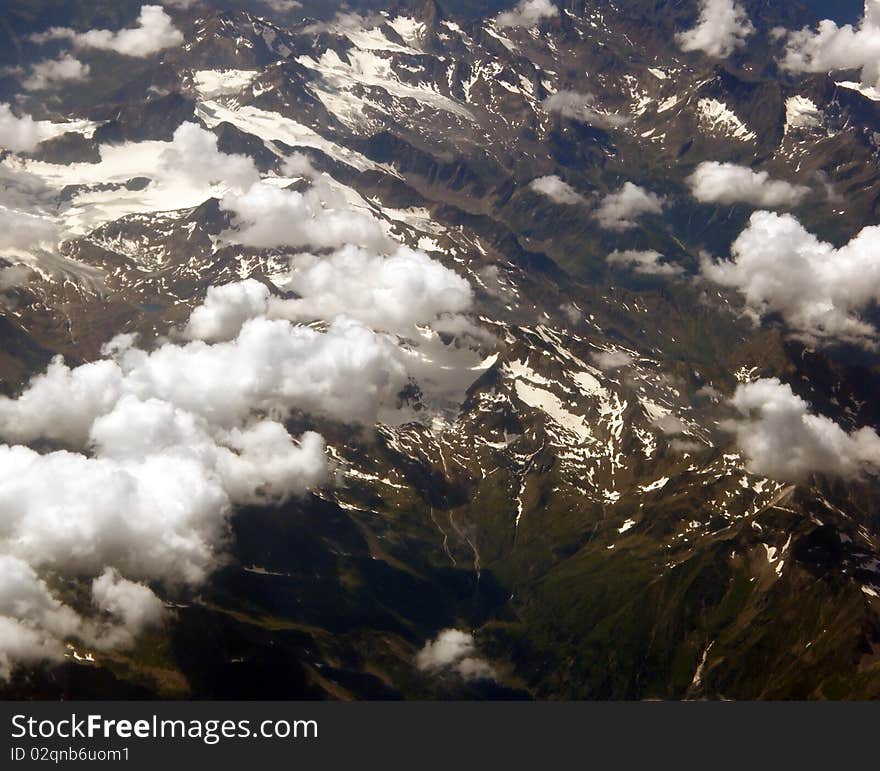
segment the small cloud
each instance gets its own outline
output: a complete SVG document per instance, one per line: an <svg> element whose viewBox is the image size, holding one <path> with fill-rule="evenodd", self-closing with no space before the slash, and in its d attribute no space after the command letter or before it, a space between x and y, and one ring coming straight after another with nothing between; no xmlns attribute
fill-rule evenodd
<svg viewBox="0 0 880 771"><path fill-rule="evenodd" d="M669 448L674 452L684 455L691 455L705 450L708 446L696 441L676 438L669 441Z"/></svg>
<svg viewBox="0 0 880 771"><path fill-rule="evenodd" d="M676 35L677 41L682 50L689 52L701 51L714 58L724 59L730 56L736 49L745 45L746 38L754 33L755 29L742 5L734 0L701 0L700 14L698 22L694 28Z"/></svg>
<svg viewBox="0 0 880 771"><path fill-rule="evenodd" d="M70 28L54 27L31 36L31 40L36 43L43 43L54 40L69 40L75 48L112 51L129 57L146 57L168 48L181 45L184 40L182 33L174 26L171 18L160 5L143 5L140 10L136 27L126 28L116 31L101 29L95 29L84 32L78 32Z"/></svg>
<svg viewBox="0 0 880 771"><path fill-rule="evenodd" d="M416 665L420 670L430 672L455 671L466 680L491 679L496 677L494 670L488 662L475 655L476 648L473 636L466 632L451 628L440 632L433 641L428 641L416 657Z"/></svg>
<svg viewBox="0 0 880 771"><path fill-rule="evenodd" d="M560 310L572 325L576 325L583 319L583 313L578 309L576 305L572 303L567 303L560 306Z"/></svg>
<svg viewBox="0 0 880 771"><path fill-rule="evenodd" d="M662 213L664 202L662 198L628 181L616 192L607 194L601 201L593 216L603 228L615 231L621 231L637 227L636 219L645 214L658 214Z"/></svg>
<svg viewBox="0 0 880 771"><path fill-rule="evenodd" d="M266 184L255 184L243 192L230 192L221 199L221 207L234 215L234 227L222 235L229 242L262 249L284 247L321 249L336 248L349 244L362 247L374 252L382 252L394 248L394 241L389 237L379 221L368 213L352 210L343 197L327 186L316 184L304 192L279 188Z"/></svg>
<svg viewBox="0 0 880 771"><path fill-rule="evenodd" d="M665 436L677 436L687 431L687 424L678 417L670 413L665 415L654 418L651 422L653 426L659 429Z"/></svg>
<svg viewBox="0 0 880 771"><path fill-rule="evenodd" d="M522 27L535 27L541 20L559 16L559 9L549 0L521 0L514 9L501 13L495 17L495 24L499 27L505 28Z"/></svg>
<svg viewBox="0 0 880 771"><path fill-rule="evenodd" d="M636 274L651 275L662 275L671 276L680 275L685 271L681 266L671 263L661 261L665 258L658 252L651 250L627 250L623 251L613 251L605 260L612 265L618 265L632 268Z"/></svg>
<svg viewBox="0 0 880 771"><path fill-rule="evenodd" d="M184 335L190 339L217 342L232 340L238 335L245 322L266 314L268 310L270 292L265 285L253 279L208 288L205 299L200 306L194 309L184 330Z"/></svg>
<svg viewBox="0 0 880 771"><path fill-rule="evenodd" d="M605 371L611 371L630 366L635 363L635 358L624 351L618 350L608 350L595 352L591 354L591 358L598 367Z"/></svg>
<svg viewBox="0 0 880 771"><path fill-rule="evenodd" d="M33 65L29 76L21 83L26 90L34 91L51 89L68 83L84 81L89 75L91 68L68 53L63 53L58 58L44 60Z"/></svg>
<svg viewBox="0 0 880 771"><path fill-rule="evenodd" d="M581 205L587 203L587 199L559 177L554 175L537 178L530 183L529 187L535 191L547 197L556 203L563 205Z"/></svg>
<svg viewBox="0 0 880 771"><path fill-rule="evenodd" d="M566 118L602 129L618 128L628 123L628 118L619 115L598 110L595 106L596 98L594 94L565 90L561 90L544 100L543 106L547 112L559 114Z"/></svg>
<svg viewBox="0 0 880 771"><path fill-rule="evenodd" d="M722 163L711 161L699 164L693 174L686 180L691 188L692 194L697 200L706 203L717 203L726 204L745 203L764 208L789 207L799 204L810 192L810 188L771 178L766 171L757 172L747 167L731 163Z"/></svg>
<svg viewBox="0 0 880 771"><path fill-rule="evenodd" d="M114 640L115 645L127 644L145 630L159 625L165 616L164 604L147 585L124 579L115 569L107 567L103 573L92 582L92 596L95 606L122 621L122 629L117 631L117 635L122 631L123 639Z"/></svg>
<svg viewBox="0 0 880 771"><path fill-rule="evenodd" d="M710 384L705 384L696 391L696 396L699 398L704 398L716 402L723 398L723 393Z"/></svg>
<svg viewBox="0 0 880 771"><path fill-rule="evenodd" d="M302 9L303 7L302 3L298 0L261 0L264 6L277 13L289 13L293 11Z"/></svg>
<svg viewBox="0 0 880 771"><path fill-rule="evenodd" d="M486 293L494 297L507 300L512 293L510 288L502 275L502 272L498 265L493 265L484 266L477 274L478 281Z"/></svg>
<svg viewBox="0 0 880 771"><path fill-rule="evenodd" d="M190 183L207 186L222 180L226 184L239 190L247 190L258 183L260 179L259 171L251 158L243 155L222 153L219 149L217 137L211 132L192 122L185 122L175 130L170 146L164 150L159 159L159 167L169 175L183 175Z"/></svg>

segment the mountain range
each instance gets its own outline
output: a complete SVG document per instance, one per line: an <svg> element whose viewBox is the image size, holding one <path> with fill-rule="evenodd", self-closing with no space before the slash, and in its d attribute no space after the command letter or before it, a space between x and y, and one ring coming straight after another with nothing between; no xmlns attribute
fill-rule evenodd
<svg viewBox="0 0 880 771"><path fill-rule="evenodd" d="M163 4L9 1L0 17L0 302L0 694L7 698L612 699L869 699L880 695L880 456L877 337L880 261L880 6L738 0L681 0L363 3L170 1Z"/></svg>

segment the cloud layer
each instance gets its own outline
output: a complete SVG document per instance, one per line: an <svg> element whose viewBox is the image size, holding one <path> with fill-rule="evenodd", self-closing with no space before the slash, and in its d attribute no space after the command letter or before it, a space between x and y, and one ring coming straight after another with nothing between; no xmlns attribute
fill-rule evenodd
<svg viewBox="0 0 880 771"><path fill-rule="evenodd" d="M330 475L322 438L311 431L294 440L280 421L293 411L308 411L344 421L373 423L382 403L393 403L407 377L394 344L353 320L338 319L324 331L261 317L245 321L234 340L209 344L199 340L183 344L167 342L150 352L136 347L130 337L119 337L108 346L106 359L71 368L58 358L16 398L0 398L0 437L11 443L0 446L0 559L13 559L39 589L52 612L43 623L13 592L24 590L16 583L0 601L14 609L6 623L26 627L45 655L56 659L62 642L72 636L94 646L122 644L161 615L148 583L171 590L180 585L198 586L215 567L228 538L228 518L235 504L274 504L326 481ZM93 604L116 620L102 623L100 636L92 631L96 619L77 614L54 600L39 577L45 572L94 580ZM0 670L19 657L13 641L5 649L0 639ZM23 444L37 442L60 448L40 453Z"/></svg>
<svg viewBox="0 0 880 771"><path fill-rule="evenodd" d="M464 372L472 383L475 352L442 343L438 330L457 336L469 333L470 283L423 252L400 245L389 233L390 228L330 178L315 171L303 156L292 156L282 171L292 177L261 177L249 157L220 153L215 135L194 124L182 124L170 142L146 142L102 150L102 164L77 165L74 171L101 176L104 160L126 178L146 167L154 183L136 199L120 201L117 215L172 201L187 207L216 194L233 218L233 227L220 238L255 248L278 248L291 252L289 273L274 277L286 295L254 279L211 288L183 329L148 350L127 334L110 341L101 359L74 368L57 358L15 398L0 397L0 559L10 561L20 579L0 588L0 678L16 663L59 658L68 639L99 649L128 644L145 627L162 621L159 596L202 584L222 559L229 537L229 518L237 505L273 505L329 481L331 471L320 434L290 435L284 424L289 416L302 414L367 426L399 408L399 393L415 377L426 393L446 387ZM42 217L21 223L22 209L41 202L45 192L24 172L4 176L0 231L24 247L44 239ZM45 134L38 122L13 116L7 107L6 133L18 147L30 146ZM80 588L76 603L66 604L56 597L51 577L61 577ZM21 279L20 269L7 268L10 285Z"/></svg>

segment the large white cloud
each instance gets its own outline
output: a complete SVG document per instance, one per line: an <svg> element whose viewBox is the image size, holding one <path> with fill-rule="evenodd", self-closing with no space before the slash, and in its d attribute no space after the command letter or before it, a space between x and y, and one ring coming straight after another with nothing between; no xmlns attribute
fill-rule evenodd
<svg viewBox="0 0 880 771"><path fill-rule="evenodd" d="M547 197L556 203L566 205L579 205L587 203L587 199L559 177L555 175L551 175L534 179L528 187Z"/></svg>
<svg viewBox="0 0 880 771"><path fill-rule="evenodd" d="M23 87L27 90L45 90L69 83L83 81L90 75L90 67L68 53L63 53L58 58L43 60L33 65L27 78L22 81Z"/></svg>
<svg viewBox="0 0 880 771"><path fill-rule="evenodd" d="M372 423L382 402L405 383L405 373L396 358L396 348L388 340L355 321L339 318L324 332L284 321L255 318L245 323L235 340L210 345L198 340L182 345L168 343L148 352L119 340L114 357L70 368L57 358L16 400L0 396L0 436L24 443L43 437L68 444L82 445L95 419L111 410L123 396L130 394L142 399L157 398L224 428L237 425L255 411L285 416L293 409L311 410L344 421Z"/></svg>
<svg viewBox="0 0 880 771"><path fill-rule="evenodd" d="M106 348L107 358L72 368L57 359L16 398L0 398L0 439L20 443L42 442L67 448L39 452L23 444L0 444L0 560L10 560L31 579L4 589L0 575L0 677L15 663L57 658L69 637L96 648L128 644L145 625L160 621L159 603L146 584L160 584L168 592L181 585L198 586L216 566L229 538L228 518L236 504L274 504L329 480L329 468L322 437L309 431L296 441L279 421L293 411L307 411L346 421L373 423L382 404L393 404L407 377L397 347L357 322L339 317L323 331L261 316L244 322L235 338L213 344L197 340L183 344L167 342L149 352L135 346L130 335L117 338ZM66 607L45 587L44 573L91 580L95 616ZM37 613L24 594L27 589L48 609Z"/></svg>
<svg viewBox="0 0 880 771"><path fill-rule="evenodd" d="M637 226L636 220L641 216L647 214L658 214L662 212L664 203L662 198L647 190L628 181L617 191L606 195L601 201L594 214L601 227L610 230L621 231L633 228Z"/></svg>
<svg viewBox="0 0 880 771"><path fill-rule="evenodd" d="M183 44L183 34L174 26L171 18L160 5L145 5L141 7L136 26L115 31L100 29L78 32L70 28L56 27L32 36L32 41L40 43L52 40L69 40L75 47L111 51L131 57L146 57L165 49Z"/></svg>
<svg viewBox="0 0 880 771"><path fill-rule="evenodd" d="M714 58L726 58L738 48L744 45L746 40L755 30L743 6L735 0L701 0L699 21L694 28L677 34L676 39L683 51L701 51Z"/></svg>
<svg viewBox="0 0 880 771"><path fill-rule="evenodd" d="M848 433L831 419L811 412L808 404L793 392L790 386L773 378L740 385L731 400L742 417L727 424L735 433L738 446L747 459L749 469L754 473L785 481L801 481L814 472L850 478L858 477L869 471L876 472L880 466L880 436L870 427Z"/></svg>
<svg viewBox="0 0 880 771"><path fill-rule="evenodd" d="M557 113L567 118L592 126L605 129L621 127L628 122L628 118L614 113L609 113L596 108L596 96L591 93L585 93L569 90L561 90L547 98L543 104L545 110L552 113Z"/></svg>
<svg viewBox="0 0 880 771"><path fill-rule="evenodd" d="M500 27L534 27L543 19L559 16L559 9L549 0L520 0L514 9L500 13L495 19L495 23Z"/></svg>
<svg viewBox="0 0 880 771"><path fill-rule="evenodd" d="M780 63L783 68L795 72L823 72L850 69L862 69L862 81L867 85L880 87L880 0L865 0L864 15L859 24L855 26L848 24L839 27L834 21L827 19L820 22L816 30L805 28L798 31L788 32L785 53Z"/></svg>
<svg viewBox="0 0 880 771"><path fill-rule="evenodd" d="M767 171L754 171L748 167L735 164L710 161L700 163L687 181L695 198L701 202L726 204L745 203L764 208L788 207L797 205L809 194L810 188L781 180L771 179Z"/></svg>
<svg viewBox="0 0 880 771"><path fill-rule="evenodd" d="M820 240L807 231L793 215L759 211L752 215L748 225L731 247L731 260L716 262L703 258L702 275L715 283L737 289L744 297L747 309L756 319L771 313L780 313L795 334L813 341L839 340L872 345L877 330L859 316L859 312L874 302L880 301L880 226L866 227L851 241L839 248Z"/></svg>

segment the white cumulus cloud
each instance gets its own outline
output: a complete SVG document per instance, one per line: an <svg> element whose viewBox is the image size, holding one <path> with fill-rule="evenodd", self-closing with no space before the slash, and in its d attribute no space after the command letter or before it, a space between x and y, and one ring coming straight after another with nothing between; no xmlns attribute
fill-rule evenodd
<svg viewBox="0 0 880 771"><path fill-rule="evenodd" d="M778 312L796 335L812 341L845 341L872 346L877 330L858 314L872 303L880 301L880 226L867 226L853 239L839 248L810 234L793 215L759 211L752 215L748 225L731 247L731 259L715 262L704 256L701 275L714 283L734 288L742 294L748 311L757 319Z"/></svg>
<svg viewBox="0 0 880 771"><path fill-rule="evenodd" d="M426 643L416 656L416 666L421 670L431 672L454 671L466 680L495 679L495 672L488 662L476 655L476 648L473 636L461 630L450 628L440 632L435 639Z"/></svg>
<svg viewBox="0 0 880 771"><path fill-rule="evenodd" d="M555 175L550 175L534 179L530 184L530 188L552 200L556 203L566 205L579 205L587 203L587 199L559 177Z"/></svg>
<svg viewBox="0 0 880 771"><path fill-rule="evenodd" d="M81 32L69 28L55 27L30 37L34 42L41 43L53 40L68 40L77 48L113 51L120 54L132 57L146 57L165 49L182 44L184 39L182 34L174 25L171 18L160 5L143 5L137 20L137 26L116 31L97 29Z"/></svg>
<svg viewBox="0 0 880 771"><path fill-rule="evenodd" d="M695 198L701 202L726 204L745 203L764 208L790 207L799 204L810 191L809 187L792 184L783 180L772 179L767 171L754 171L748 167L735 164L711 161L700 163L687 181Z"/></svg>
<svg viewBox="0 0 880 771"><path fill-rule="evenodd" d="M316 185L303 192L279 188L266 184L256 184L243 193L230 192L221 200L221 206L235 216L235 228L224 233L224 238L232 242L256 248L290 247L324 249L350 244L365 247L377 252L392 249L394 244L374 217L351 209L344 200L339 200L326 186Z"/></svg>
<svg viewBox="0 0 880 771"><path fill-rule="evenodd" d="M160 169L167 175L182 175L192 184L198 186L208 186L221 182L236 189L245 190L258 183L260 178L259 173L252 159L243 155L222 153L218 148L217 136L194 123L187 122L180 125L174 132L170 146L163 151L159 159Z"/></svg>
<svg viewBox="0 0 880 771"><path fill-rule="evenodd" d="M624 351L618 350L605 350L592 353L591 357L595 364L603 371L611 371L630 366L635 362L634 357Z"/></svg>
<svg viewBox="0 0 880 771"><path fill-rule="evenodd" d="M856 478L869 471L874 472L880 467L880 436L872 429L867 427L848 433L830 418L812 413L809 405L792 391L791 387L775 378L768 378L739 386L731 401L741 417L728 423L728 428L735 432L737 444L747 459L750 472L780 480L799 482L815 472L848 478Z"/></svg>
<svg viewBox="0 0 880 771"><path fill-rule="evenodd" d="M495 19L496 25L503 28L522 27L535 27L542 19L555 17L559 15L559 9L549 0L520 0L514 9L500 13Z"/></svg>
<svg viewBox="0 0 880 771"><path fill-rule="evenodd" d="M90 75L90 67L68 53L64 53L55 59L49 59L38 62L32 66L29 76L21 82L24 88L32 91L49 89L69 83L83 81Z"/></svg>
<svg viewBox="0 0 880 771"><path fill-rule="evenodd" d="M880 0L865 0L863 19L856 25L846 24L841 26L829 19L822 20L815 30L807 28L786 33L786 48L780 63L783 68L793 72L825 72L837 70L861 69L862 82L869 86L880 87Z"/></svg>
<svg viewBox="0 0 880 771"><path fill-rule="evenodd" d="M664 261L663 255L653 250L617 250L608 255L606 259L609 264L622 266L631 268L636 273L646 275L665 275L669 276L680 275L684 272L682 267L676 264Z"/></svg>
<svg viewBox="0 0 880 771"><path fill-rule="evenodd" d="M472 290L468 281L423 252L401 246L389 255L374 255L362 248L347 246L325 258L306 254L292 258L291 271L283 287L298 293L299 299L270 302L270 315L303 321L347 315L376 329L406 335L414 333L416 325L427 324L446 314L456 315L469 310L472 300Z"/></svg>
<svg viewBox="0 0 880 771"><path fill-rule="evenodd" d="M755 30L743 6L735 0L701 0L700 13L697 25L691 29L677 34L676 39L681 49L688 52L701 51L714 58L727 58L738 48L744 45L746 40Z"/></svg>
<svg viewBox="0 0 880 771"><path fill-rule="evenodd" d="M237 336L246 321L267 314L270 292L264 284L253 279L243 281L208 288L205 301L192 312L184 333L188 338L213 342L230 340Z"/></svg>
<svg viewBox="0 0 880 771"><path fill-rule="evenodd" d="M601 227L615 231L621 231L633 228L637 226L636 220L641 216L647 214L661 214L664 203L662 198L647 190L628 181L617 191L606 195L601 201L594 214Z"/></svg>

